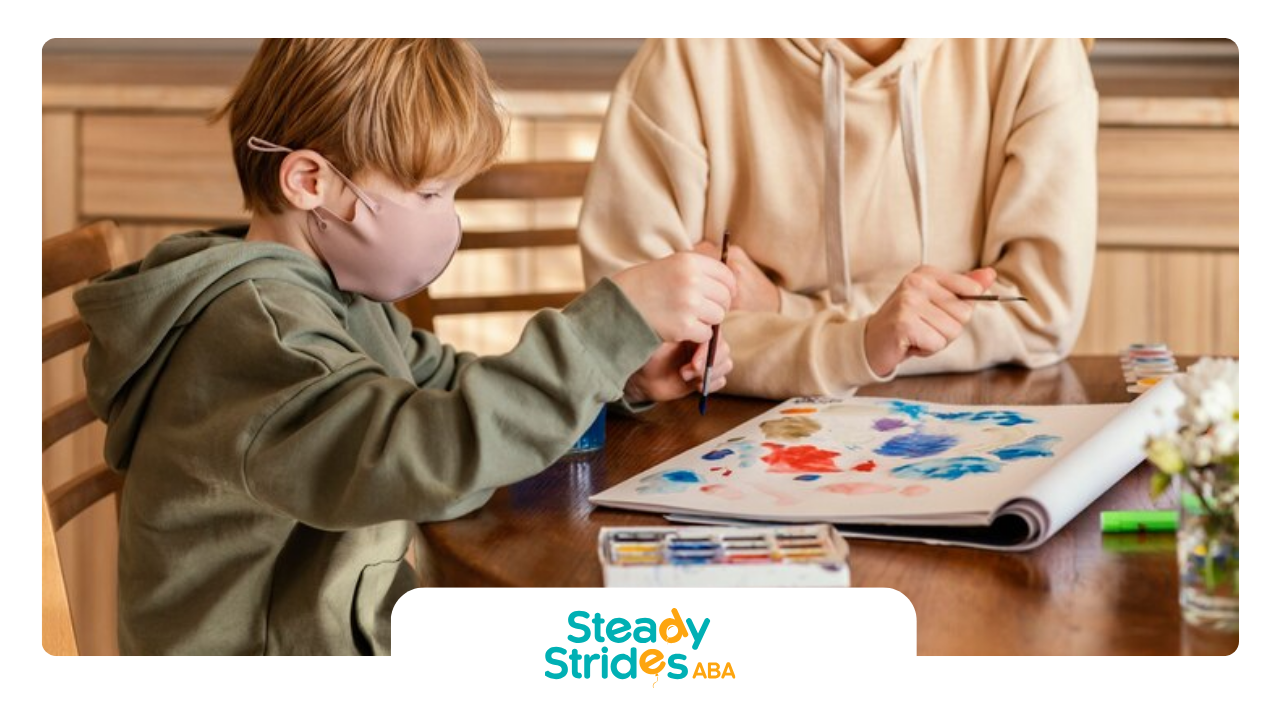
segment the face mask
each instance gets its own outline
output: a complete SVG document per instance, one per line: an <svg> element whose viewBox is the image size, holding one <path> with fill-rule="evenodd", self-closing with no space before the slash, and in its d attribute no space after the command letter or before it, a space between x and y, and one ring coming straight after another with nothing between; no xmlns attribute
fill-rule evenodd
<svg viewBox="0 0 1280 720"><path fill-rule="evenodd" d="M308 242L329 268L339 289L349 292L358 293L378 302L392 302L416 293L441 275L458 249L461 238L460 219L449 203L441 202L419 207L408 207L361 189L329 162L330 167L357 197L354 217L349 221L321 207L310 210L308 217ZM249 148L261 152L290 153L291 149L253 137L248 140Z"/></svg>

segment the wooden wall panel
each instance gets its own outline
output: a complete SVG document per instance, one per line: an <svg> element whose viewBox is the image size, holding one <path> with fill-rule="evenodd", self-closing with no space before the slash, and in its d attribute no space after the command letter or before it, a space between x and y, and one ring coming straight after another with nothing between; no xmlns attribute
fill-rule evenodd
<svg viewBox="0 0 1280 720"><path fill-rule="evenodd" d="M1240 338L1239 327L1240 309L1239 252L1224 252L1215 255L1216 285L1214 296L1216 305L1213 315L1216 332L1212 350L1214 353L1239 356L1240 352Z"/></svg>
<svg viewBox="0 0 1280 720"><path fill-rule="evenodd" d="M1101 246L1134 245L1157 247L1194 247L1235 248L1239 239L1238 212L1238 130L1226 128L1102 128L1099 139L1099 242Z"/></svg>
<svg viewBox="0 0 1280 720"><path fill-rule="evenodd" d="M43 112L42 124L42 237L47 238L72 230L77 225L76 198L79 147L78 126L78 115L67 111Z"/></svg>
<svg viewBox="0 0 1280 720"><path fill-rule="evenodd" d="M210 125L202 115L133 115L89 114L83 120L83 186L81 214L87 217L123 220L138 218L154 220L202 220L246 217L230 151L230 142L224 124Z"/></svg>
<svg viewBox="0 0 1280 720"><path fill-rule="evenodd" d="M1211 354L1237 355L1239 351L1239 255L1233 251L1126 249L1103 249L1099 251L1085 326L1075 348L1075 354L1114 354L1132 342L1166 342L1178 354L1194 355Z"/></svg>

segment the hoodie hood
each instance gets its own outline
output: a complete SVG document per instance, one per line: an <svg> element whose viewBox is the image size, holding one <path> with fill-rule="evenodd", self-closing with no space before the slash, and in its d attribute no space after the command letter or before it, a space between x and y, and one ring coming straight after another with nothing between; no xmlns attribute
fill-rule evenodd
<svg viewBox="0 0 1280 720"><path fill-rule="evenodd" d="M849 89L870 88L894 83L902 68L907 65L920 63L932 54L942 42L940 38L907 38L900 49L880 65L873 65L837 38L793 38L780 40L791 50L788 54L819 69L824 63L824 56L830 52L841 62Z"/></svg>
<svg viewBox="0 0 1280 720"><path fill-rule="evenodd" d="M290 282L316 289L341 317L345 312L344 294L336 288L327 270L314 260L282 244L267 242L245 242L245 228L196 232L170 237L156 246L142 261L115 270L76 292L73 299L92 336L84 363L90 409L108 424L105 455L109 465L117 470L125 469L154 383L186 326L223 293L244 282L268 279Z"/></svg>
<svg viewBox="0 0 1280 720"><path fill-rule="evenodd" d="M940 43L938 39L906 39L900 49L880 65L873 65L837 39L792 39L787 41L800 61L818 64L823 95L824 155L822 218L828 280L832 302L845 306L851 296L850 267L845 233L844 196L845 149L845 98L848 91L874 90L893 85L897 98L897 111L904 161L913 196L920 239L919 264L926 264L928 243L927 223L928 211L926 163L919 85L920 68Z"/></svg>

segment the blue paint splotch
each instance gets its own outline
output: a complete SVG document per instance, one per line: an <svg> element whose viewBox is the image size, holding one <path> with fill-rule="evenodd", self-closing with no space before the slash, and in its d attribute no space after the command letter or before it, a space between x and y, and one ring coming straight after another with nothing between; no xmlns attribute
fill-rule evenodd
<svg viewBox="0 0 1280 720"><path fill-rule="evenodd" d="M679 469L648 475L640 480L637 490L640 494L672 494L684 492L706 482L694 471Z"/></svg>
<svg viewBox="0 0 1280 720"><path fill-rule="evenodd" d="M812 482L820 479L822 475L814 474L802 474L804 475L799 475L794 478L796 481L807 482Z"/></svg>
<svg viewBox="0 0 1280 720"><path fill-rule="evenodd" d="M1025 424L1033 424L1037 421L1016 411L1008 410L985 410L981 411L966 411L931 413L932 416L939 420L953 422L962 422L974 424L991 424L1003 427L1010 427Z"/></svg>
<svg viewBox="0 0 1280 720"><path fill-rule="evenodd" d="M916 432L895 436L873 451L879 455L892 457L919 458L940 454L958 445L958 438L952 435L930 434Z"/></svg>
<svg viewBox="0 0 1280 720"><path fill-rule="evenodd" d="M922 419L926 414L930 414L927 406L918 403L914 403L898 400L891 400L886 403L891 412L899 413L906 416L912 420L918 421Z"/></svg>
<svg viewBox="0 0 1280 720"><path fill-rule="evenodd" d="M907 422L903 420L895 418L880 418L875 421L872 426L874 430L884 432L901 428L906 426Z"/></svg>
<svg viewBox="0 0 1280 720"><path fill-rule="evenodd" d="M900 466L893 469L891 474L901 478L949 481L955 481L968 475L996 473L1003 467L1003 463L977 456L962 456L964 457L932 459Z"/></svg>
<svg viewBox="0 0 1280 720"><path fill-rule="evenodd" d="M940 412L932 410L926 405L898 400L892 400L885 403L890 412L903 415L913 421L918 422L928 417L947 422L961 422L973 424L989 424L1004 427L1010 427L1025 424L1035 424L1036 420L1014 410L995 410Z"/></svg>
<svg viewBox="0 0 1280 720"><path fill-rule="evenodd" d="M733 449L721 448L707 453L702 456L702 459L710 461L719 460L723 458L734 454Z"/></svg>
<svg viewBox="0 0 1280 720"><path fill-rule="evenodd" d="M1041 457L1054 457L1052 446L1061 441L1062 437L1047 435L1037 435L1021 442L991 451L991 454L1004 461L1018 460Z"/></svg>
<svg viewBox="0 0 1280 720"><path fill-rule="evenodd" d="M737 454L739 469L751 467L757 463L761 454L761 449L759 445L739 437L737 438L731 438L726 441L733 449Z"/></svg>

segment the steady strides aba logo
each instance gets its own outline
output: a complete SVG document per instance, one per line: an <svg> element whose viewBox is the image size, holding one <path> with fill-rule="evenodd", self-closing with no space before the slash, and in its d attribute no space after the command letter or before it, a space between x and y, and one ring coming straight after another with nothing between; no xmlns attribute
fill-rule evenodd
<svg viewBox="0 0 1280 720"><path fill-rule="evenodd" d="M731 663L696 659L691 675L689 655L683 651L697 652L707 635L711 620L707 618L697 625L692 619L683 619L677 608L672 608L671 615L659 623L650 618L627 619L615 617L606 622L599 612L592 615L585 611L573 611L568 616L568 625L574 631L566 636L568 641L591 651L599 644L599 652L582 652L577 646L570 649L559 646L548 647L544 657L550 668L543 674L550 679L637 679L642 672L653 676L655 685L663 674L670 679L736 679ZM680 647L651 647L643 649L637 646L658 645L659 641ZM616 647L625 644L630 647Z"/></svg>

